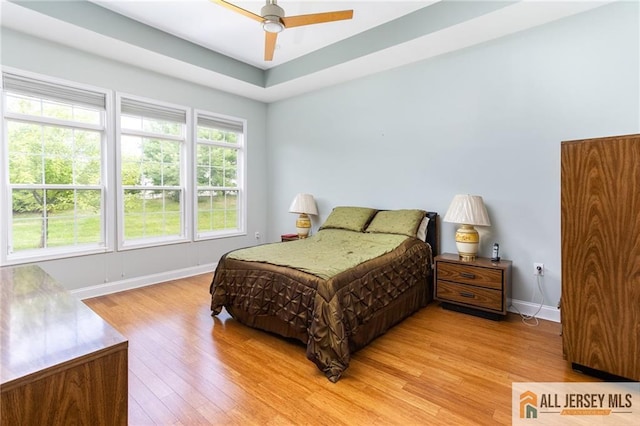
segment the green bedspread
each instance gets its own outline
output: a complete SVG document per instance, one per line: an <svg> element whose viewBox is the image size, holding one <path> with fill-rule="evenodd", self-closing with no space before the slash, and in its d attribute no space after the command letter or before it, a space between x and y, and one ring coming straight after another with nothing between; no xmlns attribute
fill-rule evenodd
<svg viewBox="0 0 640 426"><path fill-rule="evenodd" d="M290 267L305 272L312 274L324 279L328 279L367 260L372 259L392 251L409 237L402 235L370 233L365 233L334 229L323 229L310 238L283 243L268 244L237 250L228 254L229 258L240 260L261 262Z"/></svg>

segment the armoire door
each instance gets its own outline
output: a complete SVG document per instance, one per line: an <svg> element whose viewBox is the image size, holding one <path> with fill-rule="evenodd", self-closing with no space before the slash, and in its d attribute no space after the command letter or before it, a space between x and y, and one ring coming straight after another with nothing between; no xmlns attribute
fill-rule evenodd
<svg viewBox="0 0 640 426"><path fill-rule="evenodd" d="M625 136L563 142L561 146L561 219L562 285L561 313L563 326L563 344L566 357L570 362L626 378L640 380L640 135Z"/></svg>

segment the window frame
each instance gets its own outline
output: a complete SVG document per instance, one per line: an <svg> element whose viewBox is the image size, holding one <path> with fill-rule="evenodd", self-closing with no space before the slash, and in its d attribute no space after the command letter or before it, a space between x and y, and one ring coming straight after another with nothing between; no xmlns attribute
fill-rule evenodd
<svg viewBox="0 0 640 426"><path fill-rule="evenodd" d="M0 178L0 198L6 208L0 208L0 246L0 265L11 265L110 252L114 251L113 232L115 225L113 218L109 213L114 207L114 199L111 195L111 184L108 167L112 160L113 134L110 123L113 117L113 92L107 89L7 67L0 67L0 88L1 94L0 105L2 113L2 166L3 172ZM9 121L61 128L96 131L100 134L100 185L63 184L14 184L10 183L9 158L9 143L8 139ZM37 189L100 190L101 209L100 214L100 236L102 241L94 244L87 243L13 251L13 205L12 190L21 188ZM104 110L100 110L101 124L97 125L43 116L38 117L32 115L7 111L7 93L81 106L81 104L53 96L46 96L36 93L27 94L19 90L15 91L5 88L4 81L5 74L35 81L44 85L56 86L60 90L74 90L92 92L104 97Z"/></svg>
<svg viewBox="0 0 640 426"><path fill-rule="evenodd" d="M54 94L61 93L63 97L65 89L72 90L66 99L45 95L40 92L29 95L19 88L5 93L4 78L0 78L0 126L2 131L0 185L0 265L10 265L68 258L176 244L202 241L246 235L247 213L247 120L188 106L180 105L41 74L8 67L0 66L0 76L10 74L51 86ZM180 189L182 206L180 236L159 237L124 240L124 188L122 184L121 131L121 102L123 98L168 108L176 109L184 113L184 137L180 139ZM14 184L10 183L9 158L9 122L33 123L37 125L99 132L100 138L100 183L84 185L74 182L70 185L64 184ZM41 189L99 190L101 203L100 216L100 235L102 243L82 243L75 241L72 245L10 251L13 235L13 191L19 187L31 189L37 186ZM218 189L237 191L237 228L198 232L198 181L197 177L198 117L204 117L241 128L237 144L221 143L215 145L236 150L237 186ZM104 110L97 106L101 117L100 125L45 116L39 116L7 111L7 94L26 96L83 107L85 103L73 101L74 89L80 92L87 91L100 96L100 101L104 100ZM146 137L158 135L139 132L138 136ZM73 220L77 224L82 215Z"/></svg>
<svg viewBox="0 0 640 426"><path fill-rule="evenodd" d="M189 158L191 158L191 114L192 108L126 93L116 92L115 113L116 152L115 156L116 169L117 207L117 245L118 251L123 251L144 248L191 242L192 238L191 210L193 205L188 201L192 193L190 182L191 178L189 172ZM122 181L122 137L123 133L121 124L123 99L142 103L160 108L182 111L185 115L184 128L184 135L180 137L167 135L166 140L181 141L180 148L180 185L173 185L170 189L180 188L181 194L181 234L177 236L165 236L130 239L125 239L125 211L124 194L125 188ZM124 134L141 137L158 137L157 133L135 130L126 130ZM154 186L154 188L161 188L170 186ZM134 190L139 186L129 188Z"/></svg>
<svg viewBox="0 0 640 426"><path fill-rule="evenodd" d="M194 241L202 241L235 236L241 236L246 235L247 211L246 165L247 157L246 143L247 139L247 120L240 118L199 109L194 109L193 120L193 142L192 163L193 174L192 178L193 194L193 237ZM222 147L229 149L234 149L237 151L236 162L238 183L236 187L218 187L217 190L232 190L238 192L237 204L239 202L237 222L238 220L238 228L234 229L225 229L217 231L198 232L198 195L199 189L197 171L197 153L199 144ZM218 143L210 141L200 141L198 137L198 118L201 117L211 120L231 123L235 126L242 126L242 133L238 135L239 142L235 145L227 143Z"/></svg>

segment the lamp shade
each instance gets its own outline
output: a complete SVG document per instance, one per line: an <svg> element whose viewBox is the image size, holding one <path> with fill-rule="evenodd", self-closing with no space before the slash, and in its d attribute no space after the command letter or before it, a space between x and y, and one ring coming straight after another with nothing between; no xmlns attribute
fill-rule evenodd
<svg viewBox="0 0 640 426"><path fill-rule="evenodd" d="M306 214L313 215L317 215L318 213L317 206L313 196L310 194L302 193L298 193L294 199L289 209L290 213Z"/></svg>
<svg viewBox="0 0 640 426"><path fill-rule="evenodd" d="M445 215L443 221L448 222L462 224L484 226L489 226L491 225L488 214L481 196L475 195L460 195L455 195Z"/></svg>

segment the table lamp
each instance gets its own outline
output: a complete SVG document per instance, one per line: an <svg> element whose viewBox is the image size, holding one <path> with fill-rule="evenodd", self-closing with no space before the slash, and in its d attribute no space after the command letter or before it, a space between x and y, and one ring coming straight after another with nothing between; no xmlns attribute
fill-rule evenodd
<svg viewBox="0 0 640 426"><path fill-rule="evenodd" d="M300 214L296 222L296 227L299 239L303 239L308 237L311 226L311 221L308 215L317 215L318 213L316 203L313 196L310 194L301 193L296 195L290 207L289 212Z"/></svg>
<svg viewBox="0 0 640 426"><path fill-rule="evenodd" d="M460 259L464 261L472 261L476 259L478 251L479 241L479 235L474 226L491 226L490 221L481 196L475 195L455 195L443 220L446 222L456 223L462 225L457 230L455 236L456 245Z"/></svg>

